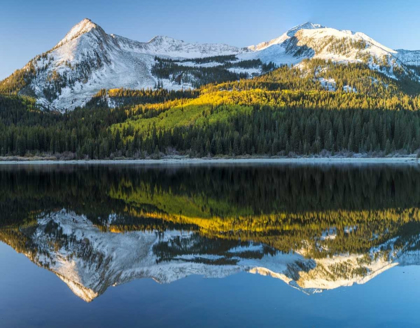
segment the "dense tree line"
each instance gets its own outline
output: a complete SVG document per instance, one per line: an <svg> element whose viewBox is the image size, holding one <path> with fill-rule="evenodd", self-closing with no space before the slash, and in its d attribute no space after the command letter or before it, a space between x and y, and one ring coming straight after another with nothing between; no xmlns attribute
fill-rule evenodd
<svg viewBox="0 0 420 328"><path fill-rule="evenodd" d="M101 158L159 156L163 153L178 153L194 156L239 155L298 155L319 154L325 151L332 153L344 151L360 153L369 152L387 154L395 151L409 153L417 152L420 147L420 97L410 95L403 83L371 71L363 64L338 65L330 62L312 60L304 63L308 69L304 76L301 70L291 67L283 67L258 78L203 86L198 90L172 91L162 90L128 90L124 89L102 90L83 108L79 108L72 112L61 113L39 109L31 98L15 96L0 96L0 155L53 154L69 153L70 157L85 158ZM326 91L319 80L320 78L336 80L337 92ZM358 92L349 92L342 90L346 85ZM418 88L417 82L411 82L409 90ZM113 100L113 106L109 106L109 100Z"/></svg>
<svg viewBox="0 0 420 328"><path fill-rule="evenodd" d="M55 120L49 115L47 120L42 119L45 114L39 114L41 125L8 125L0 124L0 143L1 155L24 155L28 153L45 152L50 154L69 152L75 153L78 157L105 158L112 156L142 156L153 154L165 153L171 149L194 156L235 155L288 155L292 153L303 155L320 153L324 150L335 152L346 150L350 152L382 152L386 154L396 151L415 152L420 148L420 113L407 111L371 110L343 110L297 109L273 110L268 107L252 108L250 113L239 114L228 118L226 122L210 124L206 122L199 126L181 126L171 130L157 129L155 124L141 133L129 128L117 129L114 134L107 128L113 124L127 120L127 112L108 110L80 110ZM229 107L220 106L213 111L229 110Z"/></svg>
<svg viewBox="0 0 420 328"><path fill-rule="evenodd" d="M111 100L112 104L119 107L122 106L143 104L166 103L164 102L180 99L189 99L199 97L199 90L191 89L178 91L162 89L155 90L151 89L132 90L130 89L121 88L119 89L112 89L108 90L104 89L100 90L85 106L89 108L94 108L98 107L103 108L109 107L109 100Z"/></svg>
<svg viewBox="0 0 420 328"><path fill-rule="evenodd" d="M332 152L346 151L359 153L372 152L382 152L386 154L397 151L412 153L420 148L420 112L376 110L349 110L293 109L278 110L274 111L268 107L254 108L250 113L241 114L228 118L227 122L211 124L205 123L199 126L191 126L177 127L171 130L163 129L159 131L153 125L142 134L136 134L135 130L123 129L121 135L118 129L115 136L118 140L124 139L131 134L132 138L125 143L126 151L144 149L149 153L161 151L171 148L186 152L190 151L193 156L211 156L224 154L235 155L280 155L287 155L294 153L301 155L318 154L325 150ZM229 109L222 106L213 111Z"/></svg>
<svg viewBox="0 0 420 328"><path fill-rule="evenodd" d="M234 55L222 55L220 56L214 56L198 58L179 60L179 62L192 62L198 64L203 64L216 62L219 63L225 63L233 61L236 61L238 58Z"/></svg>

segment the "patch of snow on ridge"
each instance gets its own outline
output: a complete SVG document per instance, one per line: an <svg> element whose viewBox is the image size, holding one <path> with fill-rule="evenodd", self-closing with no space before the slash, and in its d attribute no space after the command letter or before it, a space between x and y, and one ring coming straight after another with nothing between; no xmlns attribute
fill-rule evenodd
<svg viewBox="0 0 420 328"><path fill-rule="evenodd" d="M246 60L259 59L264 63L268 63L272 62L278 66L285 65L291 66L297 64L301 62L303 58L293 56L292 54L287 53L285 48L280 44L275 44L270 46L263 50L240 54L236 56L242 60Z"/></svg>
<svg viewBox="0 0 420 328"><path fill-rule="evenodd" d="M180 61L182 62L177 62L177 65L181 66L192 67L206 67L204 68L213 67L222 66L223 64L224 63L215 62L201 63L197 63L190 61L184 62Z"/></svg>
<svg viewBox="0 0 420 328"><path fill-rule="evenodd" d="M251 75L249 76L257 75L261 74L261 69L257 68L246 68L232 67L234 68L229 68L228 71L235 73L243 73Z"/></svg>
<svg viewBox="0 0 420 328"><path fill-rule="evenodd" d="M228 252L230 253L234 253L253 252L262 252L263 250L263 246L260 244L256 244L250 243L249 245L245 247L243 246L236 247L229 250Z"/></svg>
<svg viewBox="0 0 420 328"><path fill-rule="evenodd" d="M400 61L406 65L416 66L420 66L420 50L408 50L398 49L397 52L396 56Z"/></svg>
<svg viewBox="0 0 420 328"><path fill-rule="evenodd" d="M327 79L323 78L319 78L319 80L321 84L326 90L331 91L335 91L336 89L336 84L335 80L331 78Z"/></svg>
<svg viewBox="0 0 420 328"><path fill-rule="evenodd" d="M320 238L322 240L334 240L337 236L337 229L335 228L330 228L323 232Z"/></svg>
<svg viewBox="0 0 420 328"><path fill-rule="evenodd" d="M343 87L343 91L348 92L350 92L357 93L357 92L356 88L346 85L344 86Z"/></svg>

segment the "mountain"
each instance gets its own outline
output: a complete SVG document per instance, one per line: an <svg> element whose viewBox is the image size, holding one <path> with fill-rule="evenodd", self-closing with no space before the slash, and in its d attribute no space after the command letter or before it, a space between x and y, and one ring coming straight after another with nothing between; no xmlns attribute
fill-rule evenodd
<svg viewBox="0 0 420 328"><path fill-rule="evenodd" d="M115 35L106 34L102 28L88 19L84 19L70 30L64 38L53 48L47 52L34 58L24 68L2 82L3 88L10 86L10 91L13 91L13 85L17 77L24 80L24 85L18 85L16 92L37 97L39 103L57 109L71 109L82 105L93 95L103 88L109 89L122 87L134 89L152 88L156 87L157 79L151 75L151 69L155 61L155 56L189 58L228 55L239 53L241 49L221 44L195 44L160 36L154 38L148 42L137 42Z"/></svg>
<svg viewBox="0 0 420 328"><path fill-rule="evenodd" d="M365 33L333 29L309 22L295 27L275 39L245 48L240 48L222 44L206 44L190 43L163 36L158 36L147 42L138 42L113 34L108 34L99 26L88 19L84 19L70 30L67 34L55 47L31 60L26 66L0 82L0 93L27 95L35 98L43 107L61 110L70 110L86 104L92 96L102 89L126 88L130 89L163 88L174 90L188 89L212 82L224 82L261 75L268 70L262 65L272 63L278 66L299 64L299 68L305 72L305 59L317 59L330 60L336 63L364 63L372 70L377 71L393 79L419 80L415 67L419 65L420 51L393 50L368 37Z"/></svg>
<svg viewBox="0 0 420 328"><path fill-rule="evenodd" d="M273 62L278 65L287 64L298 64L304 59L317 59L330 60L337 63L367 63L371 69L379 71L393 78L398 78L397 73L393 70L398 67L403 71L399 74L410 75L412 74L406 66L411 65L418 66L418 57L420 54L418 51L394 50L383 45L363 33L346 30L339 30L308 22L293 28L277 38L248 48L252 53L243 55L247 58L258 58L265 62Z"/></svg>

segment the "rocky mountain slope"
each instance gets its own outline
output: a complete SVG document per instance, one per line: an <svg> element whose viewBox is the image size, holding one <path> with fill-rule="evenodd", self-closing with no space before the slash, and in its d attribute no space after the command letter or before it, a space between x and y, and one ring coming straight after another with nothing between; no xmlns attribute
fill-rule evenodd
<svg viewBox="0 0 420 328"><path fill-rule="evenodd" d="M134 89L155 88L161 87L173 90L192 88L203 83L247 78L264 73L264 64L288 65L301 63L305 59L319 59L330 60L337 63L365 63L370 69L378 71L394 79L408 78L418 80L418 76L414 67L419 65L420 51L394 50L379 43L363 33L328 28L318 24L307 23L293 28L275 39L245 48L240 48L222 44L206 44L190 43L159 35L148 42L138 42L113 34L108 34L99 26L88 19L84 19L70 30L67 34L55 47L31 60L26 66L0 82L0 93L15 93L32 96L44 107L63 111L82 106L101 89L124 88ZM305 69L303 63L300 68Z"/></svg>

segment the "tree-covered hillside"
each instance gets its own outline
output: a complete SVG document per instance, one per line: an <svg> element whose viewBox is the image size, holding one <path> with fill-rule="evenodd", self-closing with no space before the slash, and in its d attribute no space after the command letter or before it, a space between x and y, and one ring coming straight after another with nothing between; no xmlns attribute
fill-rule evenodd
<svg viewBox="0 0 420 328"><path fill-rule="evenodd" d="M1 156L67 153L76 158L100 158L160 156L177 153L193 156L242 155L303 155L344 152L386 154L394 152L415 153L420 147L420 84L414 80L396 80L372 70L366 64L336 64L319 60L306 61L299 67L281 67L260 77L218 84L209 84L195 90L176 91L156 90L128 90L124 89L102 90L86 106L64 114L37 109L33 100L16 96L0 96L0 152Z"/></svg>

